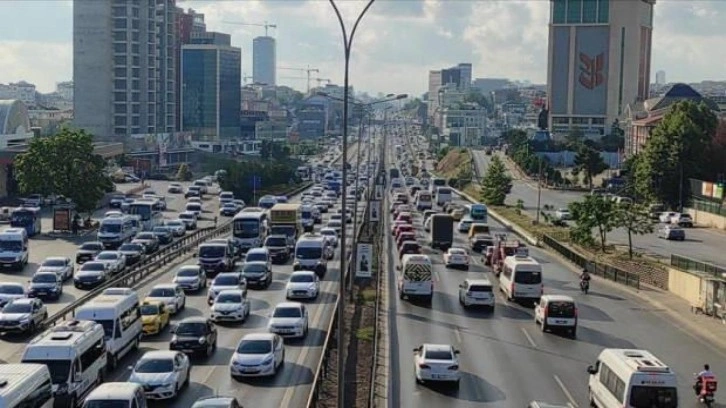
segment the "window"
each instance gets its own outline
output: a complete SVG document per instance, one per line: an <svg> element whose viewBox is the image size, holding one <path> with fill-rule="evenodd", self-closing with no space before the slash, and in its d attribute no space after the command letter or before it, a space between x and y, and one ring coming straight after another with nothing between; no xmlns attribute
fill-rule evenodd
<svg viewBox="0 0 726 408"><path fill-rule="evenodd" d="M598 5L598 23L602 23L604 24L609 23L609 0L599 0Z"/></svg>
<svg viewBox="0 0 726 408"><path fill-rule="evenodd" d="M114 119L114 126L125 126L126 124L126 116L116 116Z"/></svg>
<svg viewBox="0 0 726 408"><path fill-rule="evenodd" d="M103 337L96 342L88 349L82 353L80 357L82 369L84 371L91 367L91 366L105 354L105 346Z"/></svg>
<svg viewBox="0 0 726 408"><path fill-rule="evenodd" d="M605 123L605 118L592 118L591 123L594 125L604 125Z"/></svg>
<svg viewBox="0 0 726 408"><path fill-rule="evenodd" d="M114 28L117 29L126 29L127 25L127 20L124 18L115 18L114 21Z"/></svg>
<svg viewBox="0 0 726 408"><path fill-rule="evenodd" d="M120 135L121 134L126 134L126 128L124 127L115 127L114 130L114 134Z"/></svg>
<svg viewBox="0 0 726 408"><path fill-rule="evenodd" d="M140 109L139 104L133 104L132 107L132 113L137 114L139 113Z"/></svg>
<svg viewBox="0 0 726 408"><path fill-rule="evenodd" d="M132 102L139 102L140 96L139 97L139 92L132 92Z"/></svg>
<svg viewBox="0 0 726 408"><path fill-rule="evenodd" d="M139 118L138 116L134 116L133 118L132 116L132 126L137 127L139 126Z"/></svg>
<svg viewBox="0 0 726 408"><path fill-rule="evenodd" d="M124 67L119 67L114 69L114 76L117 77L125 77L126 75L126 68Z"/></svg>
<svg viewBox="0 0 726 408"><path fill-rule="evenodd" d="M589 121L590 120L588 118L576 117L573 118L572 119L572 124L575 125L587 125Z"/></svg>
<svg viewBox="0 0 726 408"><path fill-rule="evenodd" d="M611 394L621 403L623 403L624 399L625 384L623 380L618 377L606 364L602 364L600 368L600 381Z"/></svg>
<svg viewBox="0 0 726 408"><path fill-rule="evenodd" d="M132 47L132 53L137 54L140 52L139 45L137 44L133 44Z"/></svg>
<svg viewBox="0 0 726 408"><path fill-rule="evenodd" d="M126 114L127 112L127 104L123 103L116 103L114 106L114 112L117 114Z"/></svg>
<svg viewBox="0 0 726 408"><path fill-rule="evenodd" d="M125 31L116 31L113 33L114 41L126 41L127 39L127 32Z"/></svg>
<svg viewBox="0 0 726 408"><path fill-rule="evenodd" d="M115 89L126 89L127 87L127 81L124 79L116 79L118 80L114 80L114 85Z"/></svg>
<svg viewBox="0 0 726 408"><path fill-rule="evenodd" d="M126 100L126 93L124 92L114 92L114 101L117 102L125 102Z"/></svg>
<svg viewBox="0 0 726 408"><path fill-rule="evenodd" d="M126 7L124 6L114 6L113 9L112 13L113 17L125 17L126 15Z"/></svg>
<svg viewBox="0 0 726 408"><path fill-rule="evenodd" d="M576 24L581 22L582 0L567 0L567 23L572 23Z"/></svg>
<svg viewBox="0 0 726 408"><path fill-rule="evenodd" d="M134 56L132 60L133 63L131 64L134 66L139 66L140 64L140 58L138 56Z"/></svg>
<svg viewBox="0 0 726 408"><path fill-rule="evenodd" d="M139 320L141 316L140 309L138 305L134 305L134 306L128 309L120 316L121 324L123 330L128 329L131 325Z"/></svg>
<svg viewBox="0 0 726 408"><path fill-rule="evenodd" d="M553 120L553 124L569 124L569 118L565 117L553 117L552 122Z"/></svg>
<svg viewBox="0 0 726 408"><path fill-rule="evenodd" d="M44 404L50 400L52 396L52 385L50 379L42 384L34 388L23 400L17 401L14 407L19 408L32 408L44 406Z"/></svg>
<svg viewBox="0 0 726 408"><path fill-rule="evenodd" d="M126 56L116 56L115 55L114 60L115 65L125 65L127 64L127 60Z"/></svg>
<svg viewBox="0 0 726 408"><path fill-rule="evenodd" d="M583 0L582 7L582 23L594 23L597 21L598 1L596 0Z"/></svg>
<svg viewBox="0 0 726 408"><path fill-rule="evenodd" d="M132 22L132 29L138 30L139 28L139 20L137 19L133 19Z"/></svg>

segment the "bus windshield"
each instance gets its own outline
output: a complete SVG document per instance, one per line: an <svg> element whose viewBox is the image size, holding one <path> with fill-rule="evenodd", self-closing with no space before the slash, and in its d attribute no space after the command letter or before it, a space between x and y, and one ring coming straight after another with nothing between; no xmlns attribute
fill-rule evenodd
<svg viewBox="0 0 726 408"><path fill-rule="evenodd" d="M130 205L129 209L129 213L135 215L139 215L142 221L147 221L151 219L152 209L152 204L148 203L135 203Z"/></svg>
<svg viewBox="0 0 726 408"><path fill-rule="evenodd" d="M234 236L240 238L254 238L259 237L260 233L260 223L258 220L250 219L243 219L241 220L236 220L234 224Z"/></svg>
<svg viewBox="0 0 726 408"><path fill-rule="evenodd" d="M13 212L11 216L11 227L19 226L23 226L28 225L33 223L35 218L35 213L31 211L23 210L19 210Z"/></svg>

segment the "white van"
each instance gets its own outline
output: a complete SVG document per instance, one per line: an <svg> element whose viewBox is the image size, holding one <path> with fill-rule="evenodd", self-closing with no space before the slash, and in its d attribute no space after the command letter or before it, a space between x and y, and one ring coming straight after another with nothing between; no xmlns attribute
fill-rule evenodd
<svg viewBox="0 0 726 408"><path fill-rule="evenodd" d="M92 391L85 400L82 408L106 408L110 407L117 408L147 408L147 402L142 384L127 382L109 382L102 384Z"/></svg>
<svg viewBox="0 0 726 408"><path fill-rule="evenodd" d="M29 257L29 244L27 231L23 228L10 228L0 233L0 266L2 269L9 268L21 271L27 265Z"/></svg>
<svg viewBox="0 0 726 408"><path fill-rule="evenodd" d="M442 206L447 203L452 201L453 197L452 189L448 187L437 187L435 191L435 200L437 205Z"/></svg>
<svg viewBox="0 0 726 408"><path fill-rule="evenodd" d="M433 206L433 197L431 193L427 191L419 190L416 195L415 205L418 211L432 210Z"/></svg>
<svg viewBox="0 0 726 408"><path fill-rule="evenodd" d="M526 299L538 302L543 294L543 287L542 266L535 260L529 256L517 255L506 257L504 261L499 279L499 287L509 301Z"/></svg>
<svg viewBox="0 0 726 408"><path fill-rule="evenodd" d="M100 221L99 228L97 235L97 240L104 244L104 247L109 248L117 248L124 243L134 237L136 233L135 220L132 216L127 216L123 215L119 216L106 217Z"/></svg>
<svg viewBox="0 0 726 408"><path fill-rule="evenodd" d="M64 406L75 407L94 387L102 382L107 365L107 356L103 328L100 324L90 321L82 321L74 320L60 323L34 338L25 348L21 361L25 363L45 364L49 368L53 383L53 390L56 402Z"/></svg>
<svg viewBox="0 0 726 408"><path fill-rule="evenodd" d="M328 245L328 241L324 236L307 233L298 238L295 248L293 270L306 270L315 271L319 277L323 277L327 271L327 264L328 260L333 253L333 249Z"/></svg>
<svg viewBox="0 0 726 408"><path fill-rule="evenodd" d="M404 297L413 298L423 298L427 301L431 303L433 295L433 286L432 273L433 269L431 260L428 255L412 254L407 254L403 256L401 263L401 272L398 281L399 298L404 300Z"/></svg>
<svg viewBox="0 0 726 408"><path fill-rule="evenodd" d="M35 408L53 408L54 402L50 372L45 364L0 364L0 408L32 407Z"/></svg>
<svg viewBox="0 0 726 408"><path fill-rule="evenodd" d="M102 295L95 298L88 303L78 308L74 317L79 320L91 320L103 325L108 354L108 367L115 368L118 361L130 351L137 348L142 336L142 322L138 296L135 292L129 295L121 296Z"/></svg>
<svg viewBox="0 0 726 408"><path fill-rule="evenodd" d="M197 217L200 217L203 212L203 206L201 203L193 202L188 202L185 207L185 211L194 213Z"/></svg>
<svg viewBox="0 0 726 408"><path fill-rule="evenodd" d="M576 338L577 320L577 307L573 298L569 296L559 295L542 295L540 301L535 306L534 312L535 320L535 324L540 324L542 332L551 331L566 331L572 338Z"/></svg>
<svg viewBox="0 0 726 408"><path fill-rule="evenodd" d="M656 406L660 408L676 408L678 404L677 381L676 373L648 351L644 350L616 349L604 349L600 354L595 364L586 370L590 374L588 382L590 405L601 408L631 408L649 406Z"/></svg>

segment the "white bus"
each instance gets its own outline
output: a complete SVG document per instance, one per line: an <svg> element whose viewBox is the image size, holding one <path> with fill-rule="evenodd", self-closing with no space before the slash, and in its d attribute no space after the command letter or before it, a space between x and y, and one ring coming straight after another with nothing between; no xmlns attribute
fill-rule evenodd
<svg viewBox="0 0 726 408"><path fill-rule="evenodd" d="M507 300L515 300L530 299L538 303L543 293L543 287L542 266L534 259L528 256L522 255L515 255L506 257L502 266L502 270L499 279L499 284L500 290L504 293Z"/></svg>
<svg viewBox="0 0 726 408"><path fill-rule="evenodd" d="M141 201L137 200L130 204L129 207L128 213L132 215L138 215L141 222L142 231L150 231L157 226L162 225L163 221L163 214L155 209L155 201Z"/></svg>
<svg viewBox="0 0 726 408"><path fill-rule="evenodd" d="M433 207L433 198L431 193L423 190L419 190L416 194L415 203L417 210L422 212L426 210L431 210Z"/></svg>
<svg viewBox="0 0 726 408"><path fill-rule="evenodd" d="M110 367L115 368L119 360L132 350L138 348L142 335L142 322L138 295L134 292L128 295L120 296L102 295L95 298L88 303L78 308L74 317L79 320L92 320L102 325L104 330L104 337L106 342Z"/></svg>
<svg viewBox="0 0 726 408"><path fill-rule="evenodd" d="M433 269L431 260L428 255L411 254L407 254L403 256L401 263L401 272L398 284L399 294L399 298L423 298L430 303L433 296L433 286L432 273Z"/></svg>
<svg viewBox="0 0 726 408"><path fill-rule="evenodd" d="M309 181L311 178L312 174L312 170L310 166L299 166L296 170L296 176L300 178L303 181Z"/></svg>
<svg viewBox="0 0 726 408"><path fill-rule="evenodd" d="M65 406L74 407L97 385L103 382L104 372L107 367L107 355L103 328L100 324L90 321L82 321L74 320L62 323L49 329L35 338L26 346L21 361L25 363L45 364L49 369L54 390L55 401Z"/></svg>
<svg viewBox="0 0 726 408"><path fill-rule="evenodd" d="M240 247L244 250L256 247L260 247L263 243L267 235L267 212L263 211L257 212L243 212L236 214L233 220L233 236L237 241Z"/></svg>
<svg viewBox="0 0 726 408"><path fill-rule="evenodd" d="M589 379L589 385L591 405L601 408L636 408L647 407L674 408L678 407L677 376L673 371L650 352L645 350L615 349L604 349L600 354L595 364L588 367Z"/></svg>
<svg viewBox="0 0 726 408"><path fill-rule="evenodd" d="M452 201L453 197L452 189L448 187L437 187L435 190L435 201L438 206L442 206L447 203Z"/></svg>
<svg viewBox="0 0 726 408"><path fill-rule="evenodd" d="M137 231L135 227L136 217L124 215L122 216L118 216L106 217L100 221L99 229L97 235L97 240L103 243L106 248L117 248L124 243L134 237Z"/></svg>
<svg viewBox="0 0 726 408"><path fill-rule="evenodd" d="M431 193L435 193L437 188L440 187L446 187L447 185L447 180L442 178L438 178L434 177L433 179L432 177L429 187Z"/></svg>
<svg viewBox="0 0 726 408"><path fill-rule="evenodd" d="M0 408L7 408L31 407L36 408L50 408L54 406L54 402L51 377L47 366L43 364L0 364Z"/></svg>

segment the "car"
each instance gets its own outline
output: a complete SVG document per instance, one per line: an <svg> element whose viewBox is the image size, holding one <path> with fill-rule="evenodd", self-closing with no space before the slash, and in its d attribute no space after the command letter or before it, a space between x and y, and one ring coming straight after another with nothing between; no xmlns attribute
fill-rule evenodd
<svg viewBox="0 0 726 408"><path fill-rule="evenodd" d="M167 189L167 192L171 194L179 194L183 193L183 186L179 183L170 183Z"/></svg>
<svg viewBox="0 0 726 408"><path fill-rule="evenodd" d="M284 343L281 337L275 334L269 333L255 333L244 335L239 342L233 354L230 359L229 366L231 377L237 380L247 377L274 376L284 363L285 357L285 352Z"/></svg>
<svg viewBox="0 0 726 408"><path fill-rule="evenodd" d="M185 308L186 302L186 296L181 286L175 283L169 284L158 284L153 287L152 288L144 300L145 301L158 301L164 303L170 314L175 314Z"/></svg>
<svg viewBox="0 0 726 408"><path fill-rule="evenodd" d="M485 252L487 247L494 246L494 241L490 234L476 234L471 237L469 241L471 250L477 252Z"/></svg>
<svg viewBox="0 0 726 408"><path fill-rule="evenodd" d="M686 238L685 230L678 226L672 225L664 225L658 229L658 237L663 239L670 240L675 240L684 241Z"/></svg>
<svg viewBox="0 0 726 408"><path fill-rule="evenodd" d="M394 220L392 224L391 229L391 233L395 236L398 230L404 226L408 226L412 228L413 228L410 224L405 221L401 220Z"/></svg>
<svg viewBox="0 0 726 408"><path fill-rule="evenodd" d="M125 268L126 264L125 258L123 254L119 251L103 251L94 258L94 261L103 263L107 265L108 269L111 274L115 274L119 272Z"/></svg>
<svg viewBox="0 0 726 408"><path fill-rule="evenodd" d="M226 202L221 206L219 210L219 214L222 216L233 216L239 212L241 208L235 203L233 202Z"/></svg>
<svg viewBox="0 0 726 408"><path fill-rule="evenodd" d="M424 229L426 232L430 232L431 229L432 217L430 217L426 219L424 223Z"/></svg>
<svg viewBox="0 0 726 408"><path fill-rule="evenodd" d="M168 309L163 302L157 301L147 301L142 302L140 309L142 321L142 330L145 335L150 335L159 334L170 322L170 314Z"/></svg>
<svg viewBox="0 0 726 408"><path fill-rule="evenodd" d="M302 271L295 271L291 274L286 287L286 299L317 299L320 291L320 280L317 274L313 271L300 270Z"/></svg>
<svg viewBox="0 0 726 408"><path fill-rule="evenodd" d="M208 290L207 297L207 302L209 305L213 304L214 300L221 291L225 290L236 289L247 290L247 283L245 277L239 272L219 273L214 279Z"/></svg>
<svg viewBox="0 0 726 408"><path fill-rule="evenodd" d="M166 245L172 242L174 237L172 230L168 227L164 225L165 226L157 226L153 228L152 233L156 236L159 241L160 245Z"/></svg>
<svg viewBox="0 0 726 408"><path fill-rule="evenodd" d="M57 300L62 296L63 290L63 283L60 277L53 272L48 272L38 271L33 276L28 287L27 296L30 297L45 299L53 299Z"/></svg>
<svg viewBox="0 0 726 408"><path fill-rule="evenodd" d="M48 318L48 313L46 307L41 300L32 298L23 298L9 301L0 312L0 333L33 333L38 325Z"/></svg>
<svg viewBox="0 0 726 408"><path fill-rule="evenodd" d="M566 331L572 338L576 337L577 324L578 317L577 306L573 298L569 296L545 294L541 296L540 300L535 304L534 313L534 323L540 325L543 332L550 331Z"/></svg>
<svg viewBox="0 0 726 408"><path fill-rule="evenodd" d="M177 270L173 279L172 282L180 286L183 290L188 291L195 292L207 287L207 277L200 265L183 265Z"/></svg>
<svg viewBox="0 0 726 408"><path fill-rule="evenodd" d="M151 254L155 252L159 249L160 244L159 240L156 235L152 232L142 232L136 235L132 242L135 243L140 243L144 245L146 250L146 254Z"/></svg>
<svg viewBox="0 0 726 408"><path fill-rule="evenodd" d="M564 208L559 208L559 209L555 211L554 216L555 219L561 221L565 221L570 220L572 219L572 215L569 210L570 209Z"/></svg>
<svg viewBox="0 0 726 408"><path fill-rule="evenodd" d="M73 277L74 269L74 265L70 258L66 257L48 257L41 263L36 272L52 272L56 274L63 282Z"/></svg>
<svg viewBox="0 0 726 408"><path fill-rule="evenodd" d="M92 261L98 253L102 252L105 248L102 242L96 241L92 241L90 242L86 242L81 245L76 253L75 259L76 263L81 264L88 261Z"/></svg>
<svg viewBox="0 0 726 408"><path fill-rule="evenodd" d="M465 279L459 286L458 294L460 304L465 308L468 308L472 306L483 306L488 308L493 311L495 304L495 297L493 291L493 287L490 281L484 277L480 279Z"/></svg>
<svg viewBox="0 0 726 408"><path fill-rule="evenodd" d="M451 268L458 267L468 271L470 261L469 256L464 248L456 247L451 247L443 254L444 263L447 268Z"/></svg>
<svg viewBox="0 0 726 408"><path fill-rule="evenodd" d="M144 245L139 243L126 243L121 245L118 249L119 253L123 254L126 261L127 266L133 265L137 263L142 259L144 254L146 250Z"/></svg>
<svg viewBox="0 0 726 408"><path fill-rule="evenodd" d="M326 227L334 230L338 232L339 233L341 233L343 224L342 222L342 218L336 219L332 219L332 218L328 220Z"/></svg>
<svg viewBox="0 0 726 408"><path fill-rule="evenodd" d="M671 223L679 226L682 227L692 228L694 225L693 219L690 214L686 213L683 213L679 214L674 215L676 216L671 217Z"/></svg>
<svg viewBox="0 0 726 408"><path fill-rule="evenodd" d="M450 214L454 221L461 221L465 214L464 210L460 208L455 208L457 209L452 210Z"/></svg>
<svg viewBox="0 0 726 408"><path fill-rule="evenodd" d="M93 288L105 283L109 275L109 265L103 262L92 261L81 264L83 265L81 266L74 276L74 286L78 289L84 289Z"/></svg>
<svg viewBox="0 0 726 408"><path fill-rule="evenodd" d="M218 332L216 327L213 322L209 319L201 317L187 317L171 329L173 336L169 345L169 349L183 352L186 354L203 354L207 357L211 356L217 348Z"/></svg>
<svg viewBox="0 0 726 408"><path fill-rule="evenodd" d="M16 299L25 298L27 294L25 289L22 284L14 282L0 282L0 307L2 307L11 301Z"/></svg>
<svg viewBox="0 0 726 408"><path fill-rule="evenodd" d="M399 249L399 259L402 259L404 255L409 254L421 254L421 247L419 243L414 240L405 240L400 243Z"/></svg>
<svg viewBox="0 0 726 408"><path fill-rule="evenodd" d="M259 261L253 261L249 262L245 262L242 266L241 271L249 287L265 288L265 289L269 288L273 281L272 272L265 262Z"/></svg>
<svg viewBox="0 0 726 408"><path fill-rule="evenodd" d="M425 343L414 349L414 369L415 379L417 383L432 382L445 382L453 384L458 389L461 376L459 369L459 350L448 344L437 344Z"/></svg>
<svg viewBox="0 0 726 408"><path fill-rule="evenodd" d="M673 218L674 217L679 215L679 213L673 212L661 212L659 216L659 221L662 223L667 223L669 224Z"/></svg>
<svg viewBox="0 0 726 408"><path fill-rule="evenodd" d="M253 248L247 251L244 261L245 263L258 261L266 263L269 270L272 270L272 258L270 254L269 249L264 247L260 248Z"/></svg>
<svg viewBox="0 0 726 408"><path fill-rule="evenodd" d="M306 307L302 303L296 302L283 302L277 304L272 311L268 323L268 331L283 337L300 338L305 338L308 331L308 312Z"/></svg>
<svg viewBox="0 0 726 408"><path fill-rule="evenodd" d="M165 222L164 226L171 230L174 237L181 237L185 235L187 230L186 224L183 220L179 219L170 220Z"/></svg>
<svg viewBox="0 0 726 408"><path fill-rule="evenodd" d="M120 208L126 197L126 196L121 194L118 194L111 196L108 206L111 208Z"/></svg>
<svg viewBox="0 0 726 408"><path fill-rule="evenodd" d="M246 320L250 313L251 306L245 290L237 289L221 290L211 306L211 320L216 323L223 321L242 322Z"/></svg>
<svg viewBox="0 0 726 408"><path fill-rule="evenodd" d="M333 248L337 248L338 246L339 240L337 231L333 228L324 227L320 229L319 233L327 239L330 244Z"/></svg>
<svg viewBox="0 0 726 408"><path fill-rule="evenodd" d="M187 230L196 230L197 228L197 220L198 222L197 216L194 212L186 211L179 213L178 218L184 222Z"/></svg>
<svg viewBox="0 0 726 408"><path fill-rule="evenodd" d="M272 262L283 264L287 262L290 258L291 252L288 243L287 236L278 234L279 235L269 235L265 240L263 246L268 249Z"/></svg>
<svg viewBox="0 0 726 408"><path fill-rule="evenodd" d="M468 233L471 226L473 224L473 220L470 218L465 218L458 222L457 230L461 233Z"/></svg>
<svg viewBox="0 0 726 408"><path fill-rule="evenodd" d="M201 189L197 186L189 186L184 194L185 199L186 198L195 197L201 197L202 193Z"/></svg>
<svg viewBox="0 0 726 408"><path fill-rule="evenodd" d="M176 398L181 390L189 385L190 380L191 366L189 358L184 354L178 351L156 350L146 352L137 361L135 365L128 368L131 372L128 382L141 384L144 388L144 392L147 399L152 400L167 400Z"/></svg>
<svg viewBox="0 0 726 408"><path fill-rule="evenodd" d="M242 408L242 406L238 400L234 397L213 395L215 396L211 396L201 397L195 401L191 408Z"/></svg>

